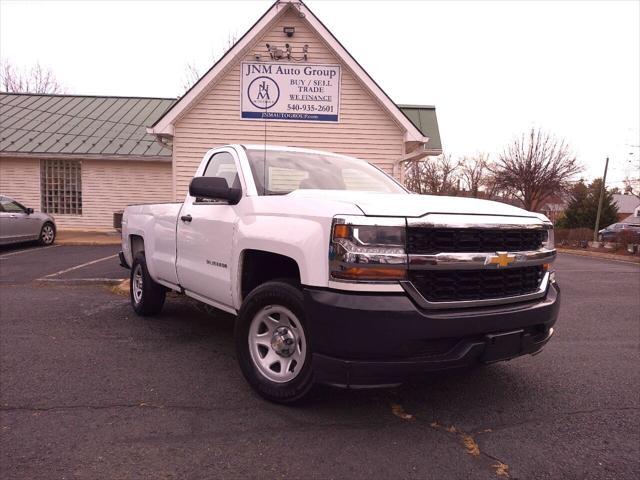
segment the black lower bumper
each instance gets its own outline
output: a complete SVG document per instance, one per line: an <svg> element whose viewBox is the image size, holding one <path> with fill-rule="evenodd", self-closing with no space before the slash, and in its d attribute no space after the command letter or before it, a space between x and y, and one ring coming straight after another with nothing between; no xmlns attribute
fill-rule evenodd
<svg viewBox="0 0 640 480"><path fill-rule="evenodd" d="M305 289L304 295L308 326L313 340L313 362L316 379L319 383L353 387L377 386L400 383L428 372L455 368L510 359L521 355L538 353L551 338L560 303L560 292L556 284L551 284L545 298L530 302L491 307L440 311L428 311L420 309L404 294L373 294L347 293L328 290Z"/></svg>

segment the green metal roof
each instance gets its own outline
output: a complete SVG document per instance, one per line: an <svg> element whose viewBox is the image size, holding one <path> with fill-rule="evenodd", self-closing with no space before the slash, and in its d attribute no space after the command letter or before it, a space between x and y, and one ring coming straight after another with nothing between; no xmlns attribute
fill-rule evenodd
<svg viewBox="0 0 640 480"><path fill-rule="evenodd" d="M435 106L427 105L397 105L401 110L422 133L431 140L427 143L427 148L431 150L437 150L442 151L442 147L440 135L435 108Z"/></svg>
<svg viewBox="0 0 640 480"><path fill-rule="evenodd" d="M171 157L171 148L158 145L153 135L147 134L146 127L154 124L173 104L177 99L163 98L63 95L0 93L0 153L38 154L58 154L153 157ZM424 135L430 138L427 147L431 150L442 150L435 106L398 105L401 110Z"/></svg>
<svg viewBox="0 0 640 480"><path fill-rule="evenodd" d="M157 98L25 94L0 93L0 153L39 154L59 154L152 157L171 157L171 149L161 146L152 135L147 134L146 127L152 124L174 103L176 99Z"/></svg>

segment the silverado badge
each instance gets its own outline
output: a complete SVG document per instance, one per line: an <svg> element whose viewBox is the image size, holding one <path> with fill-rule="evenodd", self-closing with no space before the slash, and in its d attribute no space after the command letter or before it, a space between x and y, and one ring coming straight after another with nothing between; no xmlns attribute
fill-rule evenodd
<svg viewBox="0 0 640 480"><path fill-rule="evenodd" d="M515 255L510 255L506 252L496 252L496 255L487 257L485 261L485 265L495 265L499 268L502 267L506 267L515 261L516 259Z"/></svg>

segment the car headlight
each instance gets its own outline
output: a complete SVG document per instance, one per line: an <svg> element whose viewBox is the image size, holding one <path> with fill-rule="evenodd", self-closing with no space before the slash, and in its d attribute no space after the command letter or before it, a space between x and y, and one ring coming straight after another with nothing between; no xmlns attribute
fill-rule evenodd
<svg viewBox="0 0 640 480"><path fill-rule="evenodd" d="M389 282L406 279L407 257L405 249L405 218L378 218L350 216L341 216L334 219L329 251L330 269L330 276L331 280L370 282Z"/></svg>
<svg viewBox="0 0 640 480"><path fill-rule="evenodd" d="M555 245L554 238L554 231L553 226L549 225L546 230L546 238L543 243L545 248L550 249L554 249Z"/></svg>

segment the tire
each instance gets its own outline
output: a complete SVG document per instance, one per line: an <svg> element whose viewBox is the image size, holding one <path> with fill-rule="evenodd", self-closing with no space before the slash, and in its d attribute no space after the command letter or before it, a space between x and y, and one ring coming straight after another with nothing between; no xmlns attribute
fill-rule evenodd
<svg viewBox="0 0 640 480"><path fill-rule="evenodd" d="M305 322L302 291L287 280L275 280L266 283L258 287L247 296L240 310L235 327L236 352L240 368L246 380L257 393L266 399L276 403L289 404L302 400L310 391L313 385L312 350L308 329Z"/></svg>
<svg viewBox="0 0 640 480"><path fill-rule="evenodd" d="M39 238L39 243L44 246L48 246L53 244L55 240L56 235L56 231L54 223L49 222L45 222L42 227Z"/></svg>
<svg viewBox="0 0 640 480"><path fill-rule="evenodd" d="M164 304L166 295L166 291L165 287L155 282L150 276L147 268L145 256L143 252L139 252L134 257L133 264L131 268L130 281L130 296L131 304L135 312L141 316L145 316L154 315L160 313Z"/></svg>

